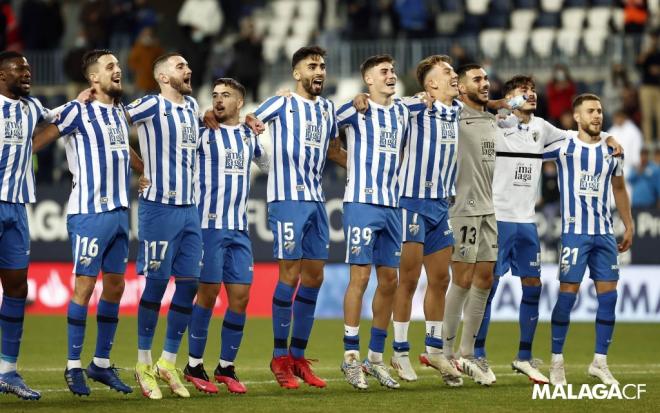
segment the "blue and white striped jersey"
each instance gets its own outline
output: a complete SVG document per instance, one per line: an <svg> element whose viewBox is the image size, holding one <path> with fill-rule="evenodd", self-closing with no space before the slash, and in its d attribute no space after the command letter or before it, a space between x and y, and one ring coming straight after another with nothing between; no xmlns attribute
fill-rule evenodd
<svg viewBox="0 0 660 413"><path fill-rule="evenodd" d="M278 96L271 97L259 106L255 112L256 118L269 125L273 148L270 166L267 195L267 202L287 200L324 202L322 186L322 174L325 164L329 140L335 138L337 134L334 105L330 100L320 97L313 101L292 93L290 98Z"/></svg>
<svg viewBox="0 0 660 413"><path fill-rule="evenodd" d="M246 210L249 195L250 183L250 165L252 161L265 155L263 148L251 130L244 123L236 126L229 126L221 125L218 130L209 129L204 127L200 129L201 144L199 150L195 175L195 192L197 199L197 204L202 228L208 228L238 230L248 230Z"/></svg>
<svg viewBox="0 0 660 413"><path fill-rule="evenodd" d="M174 103L160 95L148 95L131 103L126 109L133 124L137 125L141 154L144 164L144 175L150 182L150 186L145 189L141 196L146 200L174 205L194 205L193 183L196 152L199 145L199 106L193 97L186 96L183 104Z"/></svg>
<svg viewBox="0 0 660 413"><path fill-rule="evenodd" d="M455 181L457 170L457 150L459 123L459 117L464 105L459 101L454 99L450 108L436 100L430 110L416 98L406 98L401 101L407 105L411 113L411 118L401 171L402 197L429 199L445 198L455 195Z"/></svg>
<svg viewBox="0 0 660 413"><path fill-rule="evenodd" d="M72 187L67 209L67 214L78 214L99 213L129 206L130 156L128 123L122 107L95 101L83 104L77 101L70 101L54 122L64 139L69 169L73 176Z"/></svg>
<svg viewBox="0 0 660 413"><path fill-rule="evenodd" d="M35 126L47 117L48 113L37 99L32 97L26 97L14 100L0 94L0 201L15 203L31 203L36 201L35 194L35 182L32 164L32 139Z"/></svg>
<svg viewBox="0 0 660 413"><path fill-rule="evenodd" d="M602 138L599 143L589 144L578 139L576 131L572 131L567 139L550 145L545 150L544 159L555 160L558 166L558 178L560 196L563 233L592 235L601 234L613 234L613 227L610 206L610 187L612 176L623 176L623 161L612 156L612 149L607 146Z"/></svg>
<svg viewBox="0 0 660 413"><path fill-rule="evenodd" d="M337 124L339 128L346 127L347 151L347 180L344 198L344 202L355 202L373 204L392 207L398 207L399 197L399 177L401 150L405 144L410 118L410 112L404 104L398 101L388 106L383 106L369 100L369 109L362 115L355 110L352 100L340 107L337 113Z"/></svg>

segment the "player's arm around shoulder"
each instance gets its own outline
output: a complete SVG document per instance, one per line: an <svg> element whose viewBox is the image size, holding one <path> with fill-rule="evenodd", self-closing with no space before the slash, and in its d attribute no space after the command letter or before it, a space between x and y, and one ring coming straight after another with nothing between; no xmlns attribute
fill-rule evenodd
<svg viewBox="0 0 660 413"><path fill-rule="evenodd" d="M154 95L147 95L142 98L138 98L125 107L124 108L125 115L129 124L134 124L146 121L150 119L158 113L158 98Z"/></svg>
<svg viewBox="0 0 660 413"><path fill-rule="evenodd" d="M32 146L34 154L53 142L60 137L73 133L78 129L78 121L82 112L82 106L80 102L74 100L57 109L60 111L51 119L51 122L44 127L37 129L33 137Z"/></svg>
<svg viewBox="0 0 660 413"><path fill-rule="evenodd" d="M276 95L269 98L261 104L259 106L255 111L246 115L245 120L245 124L257 135L259 135L265 131L265 123L269 122L277 117L285 106L286 100L292 98L284 96Z"/></svg>
<svg viewBox="0 0 660 413"><path fill-rule="evenodd" d="M259 137L252 132L247 125L244 125L246 131L252 138L254 143L254 147L252 161L258 168L261 172L267 175L269 174L270 164L270 157L268 153L260 142Z"/></svg>

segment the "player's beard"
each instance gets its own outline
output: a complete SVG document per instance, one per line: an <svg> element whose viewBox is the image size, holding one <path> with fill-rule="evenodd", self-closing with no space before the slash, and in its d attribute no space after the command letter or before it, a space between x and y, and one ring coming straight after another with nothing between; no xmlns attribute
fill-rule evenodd
<svg viewBox="0 0 660 413"><path fill-rule="evenodd" d="M192 87L188 85L182 80L176 79L178 78L171 77L170 80L170 84L172 88L182 95L190 95L192 92Z"/></svg>
<svg viewBox="0 0 660 413"><path fill-rule="evenodd" d="M10 84L8 88L11 93L19 97L25 97L30 95L30 89L28 86L27 90L22 83L18 80L15 82Z"/></svg>
<svg viewBox="0 0 660 413"><path fill-rule="evenodd" d="M303 79L302 82L303 89L310 95L313 96L317 96L321 95L323 88L324 84L322 84L318 91L315 91L312 83L314 79Z"/></svg>
<svg viewBox="0 0 660 413"><path fill-rule="evenodd" d="M474 102L484 105L486 105L488 101L488 99L483 99L481 95L481 91L477 90L468 90L467 94L468 98Z"/></svg>
<svg viewBox="0 0 660 413"><path fill-rule="evenodd" d="M105 93L116 101L123 96L123 89L120 83L119 85L112 83L107 89L102 91Z"/></svg>
<svg viewBox="0 0 660 413"><path fill-rule="evenodd" d="M600 134L602 130L602 124L598 126L594 125L590 123L583 123L581 126L582 130L584 130L587 134L593 138L601 137L600 136Z"/></svg>

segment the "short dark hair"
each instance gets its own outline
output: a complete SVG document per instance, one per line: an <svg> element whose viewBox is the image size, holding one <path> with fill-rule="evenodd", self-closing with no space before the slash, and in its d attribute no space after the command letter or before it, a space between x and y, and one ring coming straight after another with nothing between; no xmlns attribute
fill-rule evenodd
<svg viewBox="0 0 660 413"><path fill-rule="evenodd" d="M213 84L213 89L218 85L223 85L231 88L237 90L240 94L243 99L246 94L246 89L241 83L236 80L232 78L217 78Z"/></svg>
<svg viewBox="0 0 660 413"><path fill-rule="evenodd" d="M177 56L183 56L178 52L168 52L156 58L153 63L152 68L155 78L155 72L158 67L169 59L169 58Z"/></svg>
<svg viewBox="0 0 660 413"><path fill-rule="evenodd" d="M520 87L528 85L535 89L535 82L531 76L523 75L516 75L510 79L505 83L503 87L502 93L505 97L509 93L516 89Z"/></svg>
<svg viewBox="0 0 660 413"><path fill-rule="evenodd" d="M95 50L88 51L83 55L82 60L82 72L86 79L88 78L90 67L98 62L98 59L102 56L107 55L111 55L114 53L108 49L93 49Z"/></svg>
<svg viewBox="0 0 660 413"><path fill-rule="evenodd" d="M4 66L7 61L14 59L18 59L25 58L23 57L25 56L18 52L14 51L4 51L0 52L0 67Z"/></svg>
<svg viewBox="0 0 660 413"><path fill-rule="evenodd" d="M437 65L441 62L445 62L451 65L452 61L452 58L446 55L432 55L425 58L418 63L416 70L416 78L420 86L423 88L425 87L425 79L427 75L432 69L433 67Z"/></svg>
<svg viewBox="0 0 660 413"><path fill-rule="evenodd" d="M295 52L292 57L292 69L301 61L310 56L315 56L326 57L326 51L322 48L318 46L306 46L302 47Z"/></svg>
<svg viewBox="0 0 660 413"><path fill-rule="evenodd" d="M483 69L483 68L480 64L474 63L470 63L462 65L458 68L457 73L460 79L464 78L467 72L472 70L479 69Z"/></svg>
<svg viewBox="0 0 660 413"><path fill-rule="evenodd" d="M573 111L574 111L586 101L596 101L601 102L600 98L596 95L592 93L584 93L575 97L572 104Z"/></svg>
<svg viewBox="0 0 660 413"><path fill-rule="evenodd" d="M366 72L370 69L382 63L389 63L394 64L394 60L392 56L388 54L383 54L379 55L369 56L360 66L361 75L364 77Z"/></svg>

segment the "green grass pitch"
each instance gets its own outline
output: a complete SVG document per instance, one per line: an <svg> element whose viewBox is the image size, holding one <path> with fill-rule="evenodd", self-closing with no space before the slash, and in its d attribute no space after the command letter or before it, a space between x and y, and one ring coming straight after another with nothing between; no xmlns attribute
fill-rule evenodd
<svg viewBox="0 0 660 413"><path fill-rule="evenodd" d="M90 381L92 395L83 399L70 394L62 377L66 359L66 317L42 316L27 316L19 367L26 381L35 388L42 391L42 400L35 402L22 401L11 395L0 395L0 412L184 412L290 412L305 411L328 412L421 412L454 411L466 412L581 411L596 409L600 411L658 411L660 404L660 359L659 355L660 329L657 324L617 324L609 358L610 367L622 383L645 383L647 392L640 400L532 400L532 386L525 377L512 373L510 363L517 349L518 330L515 323L493 323L487 344L488 355L497 376L497 383L489 388L478 386L466 378L464 387L456 389L446 387L432 369L422 369L414 359L420 379L414 383L403 383L400 390L386 390L369 378L369 390L358 392L345 382L339 368L342 357L342 322L338 320L320 320L316 322L307 352L307 357L320 359L314 365L317 372L329 381L327 389L315 389L304 385L298 390L283 390L275 383L268 366L272 349L272 334L269 319L249 319L237 363L237 374L249 387L246 395L230 395L223 386L217 395L202 394L191 389L191 399L176 399L167 389L163 389L164 399L160 401L146 400L136 389L133 394L125 396ZM570 328L565 352L568 382L576 384L597 382L586 375L586 368L592 357L594 334L593 323L573 323ZM132 369L136 360L136 318L123 316L120 321L111 360L118 366L127 369L120 372L126 382L135 386ZM221 320L213 318L205 357L207 372L211 373L217 363ZM541 369L547 373L550 340L548 324L539 324L535 346L535 356L547 361ZM94 347L96 325L94 317L89 316L83 359L85 365L90 361ZM423 348L423 322L413 322L410 330L413 357ZM162 349L165 319L161 317L153 351L155 360ZM362 355L366 355L370 322L364 321L362 325ZM183 368L187 360L187 344L185 339L179 354L178 367ZM391 338L390 332L385 357L389 362Z"/></svg>

